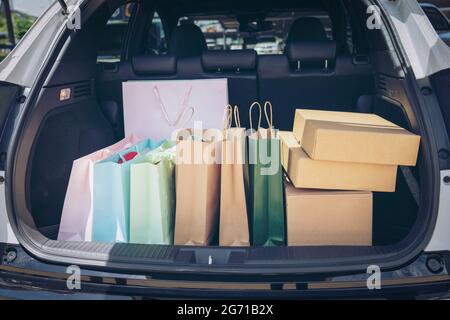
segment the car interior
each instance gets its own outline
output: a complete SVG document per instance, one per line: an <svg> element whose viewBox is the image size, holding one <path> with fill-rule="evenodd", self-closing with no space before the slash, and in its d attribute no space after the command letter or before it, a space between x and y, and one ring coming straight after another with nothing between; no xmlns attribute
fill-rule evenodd
<svg viewBox="0 0 450 320"><path fill-rule="evenodd" d="M292 130L295 109L305 109L375 113L419 135L403 67L385 30L370 30L366 28L366 1L306 1L279 0L275 1L148 0L135 2L104 1L88 19L80 30L70 35L46 81L40 98L30 118L26 134L30 139L29 152L24 154L27 164L23 194L30 215L29 228L38 232L47 249L62 250L67 255L73 254L112 261L117 258L148 263L204 264L208 255L216 255L215 263L240 267L274 263L296 263L318 259L367 257L398 252L415 244L429 220L422 200L427 196L420 190L428 178L421 172L426 160L421 152L417 167L399 169L396 193L374 193L373 247L290 247L226 249L213 245L208 252L199 248L120 244L64 243L56 241L60 218L73 161L98 149L111 145L124 138L122 84L127 81L142 80L208 79L228 78L230 104L240 106L242 124L249 124L248 108L255 101L271 101L274 109L274 126L281 130ZM275 36L282 44L278 53L261 54L255 50L255 40L263 36ZM74 96L70 101L60 101L59 94L62 88L70 88ZM209 32L206 24L212 22L213 30ZM225 39L228 31L231 40ZM218 20L220 26L213 27Z"/></svg>

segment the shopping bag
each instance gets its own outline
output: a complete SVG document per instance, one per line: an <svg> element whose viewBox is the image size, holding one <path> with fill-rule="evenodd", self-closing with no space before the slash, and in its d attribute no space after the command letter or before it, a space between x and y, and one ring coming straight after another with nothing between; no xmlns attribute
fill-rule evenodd
<svg viewBox="0 0 450 320"><path fill-rule="evenodd" d="M173 236L175 213L175 143L167 141L156 149L137 157L131 166L130 181L130 243L146 244L169 245L173 245Z"/></svg>
<svg viewBox="0 0 450 320"><path fill-rule="evenodd" d="M250 120L253 108L258 105L259 113L259 120L257 130L249 138L249 170L251 190L250 193L252 236L252 244L255 246L280 246L285 245L285 221L284 206L283 183L280 154L280 142L277 132L273 127L272 118L272 106L269 101L265 103L264 110L265 116L269 125L268 129L261 128L261 105L255 102L250 109ZM253 130L252 120L250 121L251 129Z"/></svg>
<svg viewBox="0 0 450 320"><path fill-rule="evenodd" d="M217 234L219 212L220 190L220 140L207 134L194 132L190 138L177 141L176 160L176 206L175 229L175 237L174 241L176 245L187 245L200 246L209 245Z"/></svg>
<svg viewBox="0 0 450 320"><path fill-rule="evenodd" d="M91 241L93 203L93 176L94 164L105 159L115 153L129 148L139 141L138 136L132 135L109 147L102 149L84 157L74 161L66 194L62 213L58 236L58 241Z"/></svg>
<svg viewBox="0 0 450 320"><path fill-rule="evenodd" d="M227 79L209 79L205 80L128 81L123 83L124 111L125 134L133 133L140 136L147 137L157 141L173 137L173 133L182 128L193 128L195 123L201 121L203 128L221 128L222 115L224 106L228 105L228 88Z"/></svg>
<svg viewBox="0 0 450 320"><path fill-rule="evenodd" d="M92 241L106 243L125 243L129 242L129 225L130 193L130 167L134 162L136 158L128 155L136 155L143 154L158 147L162 143L156 143L151 140L144 140L126 150L120 152L94 165L93 210L92 237Z"/></svg>
<svg viewBox="0 0 450 320"><path fill-rule="evenodd" d="M221 180L220 205L220 215L219 242L220 246L250 246L248 219L246 197L246 191L245 171L248 169L246 163L246 133L244 128L241 128L238 107L233 108L229 105L226 112L228 116L224 130L224 139L222 145ZM236 128L231 128L233 115L235 119Z"/></svg>

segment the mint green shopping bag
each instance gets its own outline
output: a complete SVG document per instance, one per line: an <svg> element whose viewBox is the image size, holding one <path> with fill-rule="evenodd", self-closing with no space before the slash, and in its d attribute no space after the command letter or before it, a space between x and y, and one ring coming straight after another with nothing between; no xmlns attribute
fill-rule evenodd
<svg viewBox="0 0 450 320"><path fill-rule="evenodd" d="M250 122L252 130L251 113L254 106L258 106L260 111L258 127L256 131L249 137L249 151L248 155L249 159L250 197L250 214L252 241L252 246L281 246L285 245L285 223L284 202L283 175L281 167L280 146L280 141L272 124L272 105L267 101L264 107L264 111L269 125L269 129L260 128L261 122L261 105L256 102L250 107Z"/></svg>
<svg viewBox="0 0 450 320"><path fill-rule="evenodd" d="M174 222L175 216L175 168L174 164L175 158L175 143L167 141L158 148L138 157L131 166L130 181L130 243L146 244L173 245Z"/></svg>

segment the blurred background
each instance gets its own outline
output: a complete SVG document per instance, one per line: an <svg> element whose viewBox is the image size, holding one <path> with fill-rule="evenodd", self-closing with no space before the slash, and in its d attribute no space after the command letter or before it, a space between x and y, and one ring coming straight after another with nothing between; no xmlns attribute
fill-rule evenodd
<svg viewBox="0 0 450 320"><path fill-rule="evenodd" d="M54 0L0 0L0 61L4 58L23 36L37 19Z"/></svg>

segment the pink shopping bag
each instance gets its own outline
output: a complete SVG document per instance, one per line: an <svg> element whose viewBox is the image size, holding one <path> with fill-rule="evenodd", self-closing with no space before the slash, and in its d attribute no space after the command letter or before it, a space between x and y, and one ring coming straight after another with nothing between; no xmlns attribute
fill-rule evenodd
<svg viewBox="0 0 450 320"><path fill-rule="evenodd" d="M58 237L58 241L92 241L92 224L93 202L93 176L94 164L107 158L113 154L129 148L140 141L136 135L132 135L127 138L109 147L102 149L84 157L76 160L73 164L71 174L63 208Z"/></svg>
<svg viewBox="0 0 450 320"><path fill-rule="evenodd" d="M166 139L175 138L177 129L192 128L201 123L203 129L222 129L223 110L228 104L228 79L201 79L199 80L173 80L151 81L129 81L123 83L124 115L125 135L133 134L159 141Z"/></svg>

